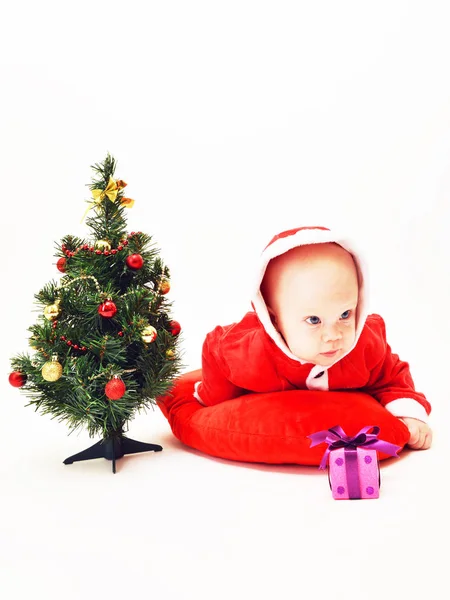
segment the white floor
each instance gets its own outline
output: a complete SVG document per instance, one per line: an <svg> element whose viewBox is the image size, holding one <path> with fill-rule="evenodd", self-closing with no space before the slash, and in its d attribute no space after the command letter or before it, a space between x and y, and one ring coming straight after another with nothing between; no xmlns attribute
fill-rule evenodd
<svg viewBox="0 0 450 600"><path fill-rule="evenodd" d="M430 451L404 453L402 458L383 463L381 497L375 501L333 501L325 474L314 468L242 464L211 458L184 446L175 439L159 409L133 420L128 436L164 446L163 452L129 456L119 460L117 473L113 476L110 462L103 459L65 466L61 461L95 442L84 434L68 436L65 426L24 407L17 390L5 386L2 405L4 424L0 438L0 588L2 600L34 598L56 599L139 598L198 600L308 597L322 599L374 598L392 599L447 598L449 517L447 464L449 447L445 439L446 415L437 415L434 445Z"/></svg>

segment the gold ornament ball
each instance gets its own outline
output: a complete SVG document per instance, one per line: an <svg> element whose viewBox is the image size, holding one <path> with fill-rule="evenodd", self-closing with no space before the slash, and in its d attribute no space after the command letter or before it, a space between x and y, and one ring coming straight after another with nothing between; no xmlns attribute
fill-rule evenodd
<svg viewBox="0 0 450 600"><path fill-rule="evenodd" d="M170 283L168 279L162 279L160 284L159 289L160 293L164 295L168 293L170 290Z"/></svg>
<svg viewBox="0 0 450 600"><path fill-rule="evenodd" d="M176 359L175 358L175 352L173 350L169 349L166 351L166 355L167 359L172 360Z"/></svg>
<svg viewBox="0 0 450 600"><path fill-rule="evenodd" d="M52 360L45 363L42 368L42 376L46 381L53 382L57 381L61 377L63 369L61 365L55 357Z"/></svg>
<svg viewBox="0 0 450 600"><path fill-rule="evenodd" d="M50 321L54 321L59 316L61 312L60 307L60 301L58 300L53 304L49 305L45 307L44 312L44 316Z"/></svg>
<svg viewBox="0 0 450 600"><path fill-rule="evenodd" d="M157 337L157 330L152 326L146 326L142 331L141 336L143 341L147 343L152 343Z"/></svg>
<svg viewBox="0 0 450 600"><path fill-rule="evenodd" d="M110 251L111 249L111 245L109 241L107 240L97 240L95 244L95 248L100 250L103 251L105 250Z"/></svg>

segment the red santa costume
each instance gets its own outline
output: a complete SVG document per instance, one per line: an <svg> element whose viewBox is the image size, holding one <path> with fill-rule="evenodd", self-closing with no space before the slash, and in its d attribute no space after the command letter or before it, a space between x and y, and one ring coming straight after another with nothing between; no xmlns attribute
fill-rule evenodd
<svg viewBox="0 0 450 600"><path fill-rule="evenodd" d="M354 243L324 227L304 227L286 231L274 237L262 253L260 267L255 284L255 292L252 302L253 310L247 313L239 323L217 327L207 335L203 345L202 358L202 380L196 383L194 395L201 404L209 406L237 397L249 392L272 392L295 389L328 391L359 390L371 395L394 416L415 418L425 422L432 408L423 394L416 391L409 369L409 365L392 352L387 342L384 322L381 316L375 314L367 315L368 278L366 265ZM269 261L297 246L335 242L352 254L358 271L359 297L356 315L356 332L354 344L349 351L329 366L322 366L303 361L293 354L272 322L260 288Z"/></svg>

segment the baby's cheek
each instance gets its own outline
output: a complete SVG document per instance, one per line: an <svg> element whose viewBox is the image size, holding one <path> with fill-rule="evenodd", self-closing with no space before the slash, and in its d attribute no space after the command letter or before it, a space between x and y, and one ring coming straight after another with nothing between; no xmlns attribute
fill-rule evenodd
<svg viewBox="0 0 450 600"><path fill-rule="evenodd" d="M343 322L343 326L345 331L350 333L355 332L356 326L355 320L350 320L352 321L345 321Z"/></svg>
<svg viewBox="0 0 450 600"><path fill-rule="evenodd" d="M355 322L349 322L349 323L345 323L345 326L342 331L347 344L352 345L355 340L356 334Z"/></svg>
<svg viewBox="0 0 450 600"><path fill-rule="evenodd" d="M343 320L342 322L342 325L347 328L355 328L355 319L354 318L352 319Z"/></svg>

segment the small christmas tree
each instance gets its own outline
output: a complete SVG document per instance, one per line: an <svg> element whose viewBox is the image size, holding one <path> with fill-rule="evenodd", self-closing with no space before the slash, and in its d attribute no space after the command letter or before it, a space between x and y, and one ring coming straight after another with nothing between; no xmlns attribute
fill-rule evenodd
<svg viewBox="0 0 450 600"><path fill-rule="evenodd" d="M44 311L37 323L28 329L32 333L30 344L35 352L33 356L22 354L11 359L12 371L8 381L31 399L28 404L69 424L70 432L85 426L90 436L100 435L102 439L86 450L65 460L65 465L80 460L102 457L112 460L113 473L116 459L126 454L151 450L162 450L161 446L139 442L124 436L125 428L136 412L149 407L158 396L166 394L180 369L180 361L177 346L180 324L170 318L171 305L166 296L170 289L169 270L163 263L149 236L141 232L126 233L125 208L132 208L134 201L124 196L123 191L127 184L122 180L113 178L116 166L116 160L108 154L103 163L92 166L95 175L89 185L93 199L86 210L95 209L85 222L92 232L89 239L81 239L68 234L57 246L57 269L64 274L59 282L51 281L34 296Z"/></svg>

